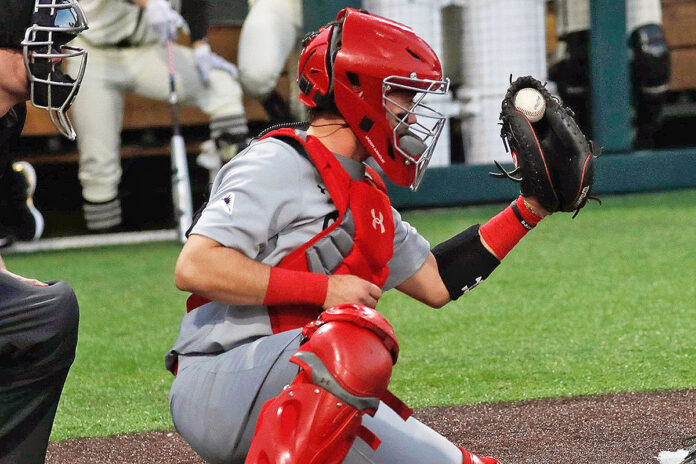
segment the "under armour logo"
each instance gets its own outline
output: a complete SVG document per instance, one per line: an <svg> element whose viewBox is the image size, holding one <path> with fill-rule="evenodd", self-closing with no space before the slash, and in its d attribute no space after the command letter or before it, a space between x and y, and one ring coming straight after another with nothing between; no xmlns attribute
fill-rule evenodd
<svg viewBox="0 0 696 464"><path fill-rule="evenodd" d="M383 215L380 211L377 217L377 214L376 214L374 209L371 209L371 214L373 219L372 223L372 227L376 230L377 230L377 226L379 226L381 230L380 230L382 234L385 233L385 228L383 224Z"/></svg>
<svg viewBox="0 0 696 464"><path fill-rule="evenodd" d="M480 276L478 277L476 277L476 281L470 286L466 285L462 288L462 292L465 293L466 293L471 290L477 286L482 282L483 278Z"/></svg>

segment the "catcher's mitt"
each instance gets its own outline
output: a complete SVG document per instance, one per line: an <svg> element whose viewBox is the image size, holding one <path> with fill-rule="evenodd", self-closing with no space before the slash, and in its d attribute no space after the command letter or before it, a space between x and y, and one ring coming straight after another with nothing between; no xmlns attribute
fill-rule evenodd
<svg viewBox="0 0 696 464"><path fill-rule="evenodd" d="M509 173L496 161L497 166L501 172L490 173L495 176L508 178L520 183L522 196L535 196L548 211L575 211L574 217L589 199L598 199L590 195L594 178L595 146L593 142L588 140L579 128L574 118L574 113L556 97L551 95L541 82L529 75L512 81L503 100L500 118L502 122L501 136L507 149L511 149L515 169ZM519 90L528 87L538 90L544 98L546 106L545 112L539 122L531 123L514 104L514 98Z"/></svg>

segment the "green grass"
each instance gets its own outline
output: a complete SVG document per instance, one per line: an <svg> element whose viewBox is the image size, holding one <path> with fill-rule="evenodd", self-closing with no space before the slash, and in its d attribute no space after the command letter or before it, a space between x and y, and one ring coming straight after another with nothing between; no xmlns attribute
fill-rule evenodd
<svg viewBox="0 0 696 464"><path fill-rule="evenodd" d="M402 350L393 378L392 390L414 407L617 392L696 387L696 353L693 348L696 292L696 189L662 194L647 194L605 198L604 206L589 205L574 221L566 214L553 215L527 236L487 281L470 294L436 311L395 292L386 293L378 307L395 326ZM174 244L152 244L91 250L6 256L7 265L15 272L44 279L60 278L73 283L82 311L78 354L63 395L52 439L171 428L166 397L172 376L163 369L163 356L175 337L186 297L173 287L172 270L180 246ZM475 222L483 222L502 207L492 206L407 213L405 217L435 245Z"/></svg>

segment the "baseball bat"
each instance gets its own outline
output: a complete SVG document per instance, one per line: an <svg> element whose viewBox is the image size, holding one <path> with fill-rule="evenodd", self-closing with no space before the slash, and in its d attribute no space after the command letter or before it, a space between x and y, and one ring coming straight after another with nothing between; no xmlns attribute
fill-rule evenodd
<svg viewBox="0 0 696 464"><path fill-rule="evenodd" d="M185 143L181 132L178 109L178 98L175 81L174 60L174 47L173 40L167 40L167 56L169 76L169 99L172 121L172 134L170 146L171 153L172 183L172 194L174 209L174 215L178 225L178 238L182 244L187 240L185 234L192 222L193 216L193 206Z"/></svg>

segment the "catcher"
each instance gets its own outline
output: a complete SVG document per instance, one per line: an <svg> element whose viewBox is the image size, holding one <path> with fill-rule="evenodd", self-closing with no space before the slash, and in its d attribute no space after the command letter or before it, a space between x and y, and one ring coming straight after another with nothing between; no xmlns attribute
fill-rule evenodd
<svg viewBox="0 0 696 464"><path fill-rule="evenodd" d="M170 394L170 408L176 429L203 458L214 463L497 463L497 459L478 456L454 444L409 415L412 411L387 390L400 349L391 324L375 309L383 292L394 288L430 306L440 308L485 280L514 246L549 213L581 209L592 184L593 157L590 145L574 123L571 113L546 93L548 109L542 122L527 125L506 99L503 105L504 132L520 165L513 177L522 179L522 196L482 226L476 225L433 247L392 208L380 175L365 164L371 156L393 183L417 189L446 118L422 103L427 93L444 94L450 85L433 50L407 26L362 11L344 8L333 22L305 38L298 66L299 99L309 108L310 120L304 130L288 127L267 133L223 167L176 263L175 278L178 288L191 293L176 342L166 357L166 365L176 376ZM522 85L544 87L530 78L514 83L511 91Z"/></svg>

